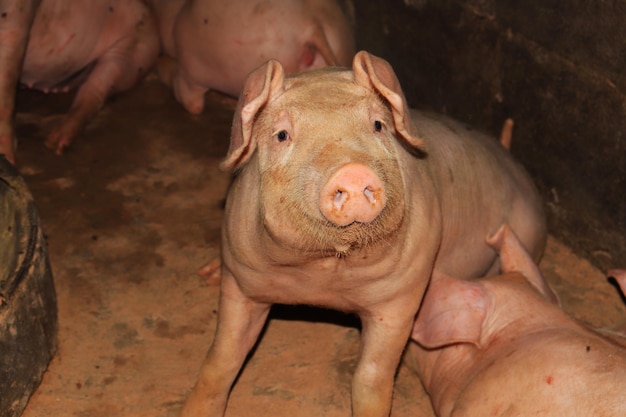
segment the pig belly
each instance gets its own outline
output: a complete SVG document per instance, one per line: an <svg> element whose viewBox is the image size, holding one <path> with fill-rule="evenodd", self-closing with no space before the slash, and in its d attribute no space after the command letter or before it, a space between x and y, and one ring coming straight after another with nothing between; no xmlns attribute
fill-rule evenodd
<svg viewBox="0 0 626 417"><path fill-rule="evenodd" d="M54 89L62 90L67 86L75 86L77 77L102 55L107 50L121 38L134 35L128 22L137 21L141 12L140 2L132 2L97 0L86 2L77 2L58 0L43 0L39 8L32 26L19 82L27 87L46 91ZM121 57L128 60L132 57Z"/></svg>

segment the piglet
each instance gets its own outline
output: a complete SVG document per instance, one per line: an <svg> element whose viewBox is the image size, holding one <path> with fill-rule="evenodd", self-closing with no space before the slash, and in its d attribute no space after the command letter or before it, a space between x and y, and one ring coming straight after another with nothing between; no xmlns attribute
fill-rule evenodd
<svg viewBox="0 0 626 417"><path fill-rule="evenodd" d="M543 248L546 233L541 200L527 175L495 138L485 136L441 115L410 111L393 70L387 62L362 51L355 56L351 69L327 68L285 77L282 65L273 59L249 75L235 112L230 147L222 167L235 175L227 197L222 233L221 293L216 334L196 384L181 413L186 417L223 416L229 391L250 349L255 343L273 303L316 305L358 314L362 324L361 347L352 385L352 412L356 417L389 415L396 368L410 335L416 313L433 269L466 278L482 275L499 267L495 251L483 242L486 236L494 233L503 222L511 222L538 258Z"/></svg>
<svg viewBox="0 0 626 417"><path fill-rule="evenodd" d="M16 142L13 121L15 92L18 82L26 87L47 92L64 92L76 88L76 95L69 111L53 129L45 143L59 155L80 132L85 125L99 110L110 95L130 88L145 74L150 70L158 55L159 43L156 25L150 11L141 0L98 0L82 1L60 0L0 0L0 152L14 163Z"/></svg>
<svg viewBox="0 0 626 417"><path fill-rule="evenodd" d="M210 88L232 96L239 96L247 74L270 58L278 60L288 73L334 65L348 66L354 54L354 38L350 16L352 12L350 1L344 1L345 6L341 7L337 0L175 0L150 0L158 18L162 47L166 57L160 60L159 71L161 79L172 88L177 99L190 113L197 114L203 111L205 94Z"/></svg>
<svg viewBox="0 0 626 417"><path fill-rule="evenodd" d="M626 335L610 334L592 330L570 317L560 309L555 295L543 278L538 268L515 235L507 226L503 226L488 242L500 253L503 275L466 281L435 273L427 291L412 332L412 337L417 343L411 343L407 354L422 380L438 416L507 416L586 417L593 416L616 417L626 416ZM620 277L622 290L626 290L626 273Z"/></svg>

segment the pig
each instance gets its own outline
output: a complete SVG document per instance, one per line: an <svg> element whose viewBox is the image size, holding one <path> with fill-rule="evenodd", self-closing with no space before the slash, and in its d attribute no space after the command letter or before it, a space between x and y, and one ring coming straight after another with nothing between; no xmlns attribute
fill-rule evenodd
<svg viewBox="0 0 626 417"><path fill-rule="evenodd" d="M626 394L622 391L626 383L626 336L592 330L566 314L559 306L558 300L542 276L534 261L510 228L504 225L488 242L500 255L503 274L472 280L461 280L435 272L420 309L411 336L414 341L407 349L407 360L418 371L438 417L459 416L559 416L582 417L595 416L614 417L626 415ZM626 291L626 273L614 271L622 289Z"/></svg>
<svg viewBox="0 0 626 417"><path fill-rule="evenodd" d="M433 270L468 278L499 269L496 252L483 241L504 222L512 223L529 250L539 257L545 243L545 223L541 199L527 173L496 140L441 115L409 110L395 72L387 61L362 51L355 55L351 69L327 68L286 76L281 63L273 59L250 73L236 107L229 150L221 166L235 175L226 199L222 234L220 295L217 331L196 383L181 411L184 417L223 416L230 389L250 349L256 342L272 304L306 304L355 313L362 323L360 355L352 382L352 415L386 417L390 412L395 372L409 338L422 297Z"/></svg>
<svg viewBox="0 0 626 417"><path fill-rule="evenodd" d="M351 3L346 2L343 8L334 0L232 0L228 1L208 0L151 0L157 18L164 56L157 68L160 78L171 87L177 100L192 114L200 114L204 107L204 94L210 89L236 97L240 92L247 74L270 58L278 60L288 73L335 65L349 66L355 51L355 44L351 21Z"/></svg>
<svg viewBox="0 0 626 417"><path fill-rule="evenodd" d="M54 127L47 138L46 145L60 154L82 130L85 125L99 110L111 94L129 89L149 71L156 61L159 51L159 42L156 24L149 8L139 0L96 0L88 1L48 0L0 0L0 98L0 152L14 163L16 142L13 122L15 95L18 82L27 87L47 92L63 92L76 88L76 93L69 112Z"/></svg>

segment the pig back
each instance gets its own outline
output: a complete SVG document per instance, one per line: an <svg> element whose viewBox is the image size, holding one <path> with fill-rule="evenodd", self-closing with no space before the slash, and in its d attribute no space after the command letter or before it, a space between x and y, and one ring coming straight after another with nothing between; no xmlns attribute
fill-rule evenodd
<svg viewBox="0 0 626 417"><path fill-rule="evenodd" d="M524 169L496 139L481 133L459 122L439 114L413 110L412 119L419 136L427 141L427 159L440 202L442 219L442 243L435 268L449 275L461 278L469 278L497 272L499 266L495 252L485 242L485 238L495 233L502 224L508 223L536 262L540 259L545 243L545 221L542 201L532 181Z"/></svg>

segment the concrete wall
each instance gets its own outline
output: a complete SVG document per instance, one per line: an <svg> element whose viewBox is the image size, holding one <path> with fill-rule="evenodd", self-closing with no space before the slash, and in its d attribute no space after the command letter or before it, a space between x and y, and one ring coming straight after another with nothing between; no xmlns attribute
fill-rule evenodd
<svg viewBox="0 0 626 417"><path fill-rule="evenodd" d="M512 152L527 168L536 181L546 201L550 231L602 269L626 265L626 24L626 1L538 0L355 0L358 46L389 60L396 70L411 106L428 108L445 113L496 135L507 117L515 120Z"/></svg>

